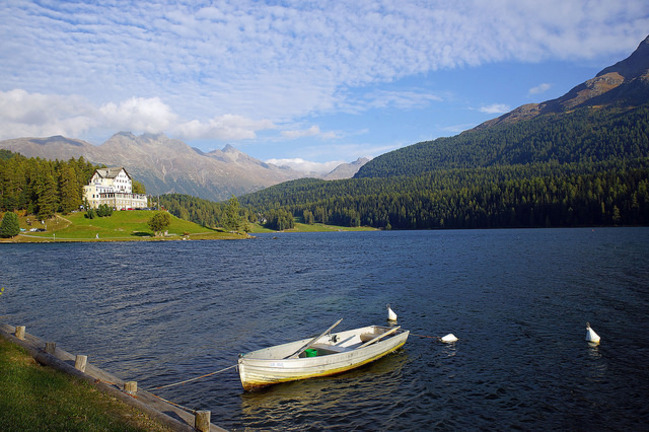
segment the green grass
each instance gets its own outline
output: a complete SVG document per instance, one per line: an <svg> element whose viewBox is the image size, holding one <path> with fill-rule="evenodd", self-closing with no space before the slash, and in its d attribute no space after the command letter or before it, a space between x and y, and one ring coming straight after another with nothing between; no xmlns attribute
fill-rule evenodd
<svg viewBox="0 0 649 432"><path fill-rule="evenodd" d="M305 224L296 222L294 228L283 231L286 232L326 232L349 231L376 231L376 228L368 227L348 227L329 225L319 223L313 224ZM271 233L276 231L265 228L258 224L251 224L251 233Z"/></svg>
<svg viewBox="0 0 649 432"><path fill-rule="evenodd" d="M155 422L142 413L118 400L100 392L86 382L40 365L22 348L0 337L0 430L7 432L20 431L168 431L169 429Z"/></svg>
<svg viewBox="0 0 649 432"><path fill-rule="evenodd" d="M41 242L62 241L131 241L154 240L177 240L184 238L195 240L234 239L248 238L247 234L239 233L231 233L204 227L194 223L172 216L172 223L167 229L168 235L163 237L155 237L147 224L153 215L154 211L133 210L135 211L116 211L109 217L97 217L93 219L86 218L84 212L79 212L66 215L59 215L46 221L43 225L32 215L19 215L20 227L27 230L20 235L11 239L0 239L0 242ZM346 227L321 224L302 224L296 219L295 227L285 232L317 232L358 231L377 230L370 227ZM269 233L276 232L257 224L249 224L251 234L260 233ZM28 232L32 228L45 228L46 232Z"/></svg>
<svg viewBox="0 0 649 432"><path fill-rule="evenodd" d="M116 211L109 217L97 217L93 219L86 218L83 212L66 215L58 215L42 224L36 221L34 216L19 216L21 228L45 228L46 232L25 232L9 241L27 242L32 241L114 241L176 239L186 237L192 239L217 239L246 238L244 234L232 234L204 227L194 223L172 216L171 224L167 229L168 235L163 237L156 237L147 224L153 215L154 211ZM28 226L28 220L32 222Z"/></svg>

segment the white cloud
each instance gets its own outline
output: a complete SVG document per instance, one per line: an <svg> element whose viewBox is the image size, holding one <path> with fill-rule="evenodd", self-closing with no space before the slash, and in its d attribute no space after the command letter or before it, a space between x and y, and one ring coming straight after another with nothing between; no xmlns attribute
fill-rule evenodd
<svg viewBox="0 0 649 432"><path fill-rule="evenodd" d="M511 109L508 105L504 104L491 104L491 105L480 107L478 110L483 113L490 114L500 114L505 113L510 111Z"/></svg>
<svg viewBox="0 0 649 432"><path fill-rule="evenodd" d="M291 139L295 139L307 137L319 137L323 139L332 139L337 137L337 134L334 132L322 132L318 125L314 125L307 129L295 130L286 130L281 133L283 137Z"/></svg>
<svg viewBox="0 0 649 432"><path fill-rule="evenodd" d="M441 102L443 99L437 95L428 92L424 90L383 90L379 89L363 94L357 98L350 95L346 96L345 106L340 107L350 112L362 112L371 109L393 108L401 110L406 110L422 108L427 106L432 102Z"/></svg>
<svg viewBox="0 0 649 432"><path fill-rule="evenodd" d="M226 115L215 117L205 122L197 120L193 120L183 123L176 127L172 128L172 133L183 139L215 139L227 141L234 141L246 139L251 139L256 137L256 132L262 130L274 129L275 125L270 120L253 120L238 115L226 114Z"/></svg>
<svg viewBox="0 0 649 432"><path fill-rule="evenodd" d="M181 139L203 139L236 140L254 138L256 131L275 128L271 121L265 120L256 121L240 116L229 114L213 118L205 122L197 120L184 121L166 104L158 98L132 98L116 103L110 102L96 108L87 100L79 96L67 96L32 93L20 89L0 93L0 139L33 136L37 137L59 135L78 137L85 135L93 128L99 128L111 131L131 131L135 133L170 133Z"/></svg>
<svg viewBox="0 0 649 432"><path fill-rule="evenodd" d="M316 162L305 160L301 158L287 158L285 159L269 159L264 162L279 166L286 166L298 171L309 173L323 174L327 174L341 164L346 162L342 161Z"/></svg>
<svg viewBox="0 0 649 432"><path fill-rule="evenodd" d="M60 135L75 137L85 132L90 128L97 126L96 111L88 102L78 96L68 97L35 93L31 94L21 88L5 92L0 92L0 138L33 137Z"/></svg>
<svg viewBox="0 0 649 432"><path fill-rule="evenodd" d="M552 86L551 84L547 83L542 83L537 86L533 87L529 89L529 94L531 95L540 94L545 92L549 90Z"/></svg>
<svg viewBox="0 0 649 432"><path fill-rule="evenodd" d="M152 133L156 133L163 132L173 126L177 118L169 106L162 102L158 97L153 98L133 98L123 101L118 104L112 103L108 103L99 108L101 119L107 127L111 127L118 130L125 130Z"/></svg>

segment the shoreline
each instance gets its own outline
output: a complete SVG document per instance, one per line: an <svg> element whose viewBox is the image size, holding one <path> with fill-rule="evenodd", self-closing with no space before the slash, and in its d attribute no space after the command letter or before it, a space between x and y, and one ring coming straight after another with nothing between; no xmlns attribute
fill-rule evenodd
<svg viewBox="0 0 649 432"><path fill-rule="evenodd" d="M26 349L37 362L88 382L100 391L108 394L147 414L166 426L178 431L196 431L194 427L196 416L182 409L177 405L142 389L138 389L132 394L126 390L132 388L131 381L126 381L93 365L88 361L83 372L75 367L75 356L55 346L53 350L47 348L50 343L30 334L25 332L21 340L16 333L17 327L2 323L0 327L0 336L12 343ZM227 432L226 430L210 423L210 432Z"/></svg>
<svg viewBox="0 0 649 432"><path fill-rule="evenodd" d="M77 238L49 237L21 234L8 239L0 239L0 244L23 244L46 243L77 243L100 242L153 242L176 241L191 241L214 240L243 240L255 238L247 234L224 234L220 235L213 233L204 233L192 234L184 236L180 235L171 235L164 237L119 237L97 238Z"/></svg>

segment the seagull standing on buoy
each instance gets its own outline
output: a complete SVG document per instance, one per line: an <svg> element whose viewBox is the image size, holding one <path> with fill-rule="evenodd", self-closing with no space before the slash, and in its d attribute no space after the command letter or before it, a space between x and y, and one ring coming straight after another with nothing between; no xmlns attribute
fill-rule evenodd
<svg viewBox="0 0 649 432"><path fill-rule="evenodd" d="M395 322L397 321L397 314L391 309L390 304L387 304L388 317L388 321Z"/></svg>
<svg viewBox="0 0 649 432"><path fill-rule="evenodd" d="M590 326L589 322L587 322L586 325L586 331L587 329L586 336L586 341L587 341L594 344L599 344L600 342L600 337Z"/></svg>

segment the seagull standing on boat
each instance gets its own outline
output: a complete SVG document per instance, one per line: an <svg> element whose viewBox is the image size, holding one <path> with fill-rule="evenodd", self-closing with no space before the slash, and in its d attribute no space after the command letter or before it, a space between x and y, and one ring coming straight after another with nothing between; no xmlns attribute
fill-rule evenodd
<svg viewBox="0 0 649 432"><path fill-rule="evenodd" d="M390 304L387 304L388 317L388 321L395 322L397 321L397 314L391 309Z"/></svg>
<svg viewBox="0 0 649 432"><path fill-rule="evenodd" d="M586 341L587 341L594 344L599 344L600 342L600 337L590 326L589 322L587 322L586 325L586 331L587 329L586 336Z"/></svg>

